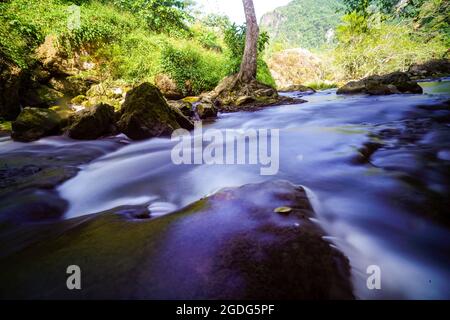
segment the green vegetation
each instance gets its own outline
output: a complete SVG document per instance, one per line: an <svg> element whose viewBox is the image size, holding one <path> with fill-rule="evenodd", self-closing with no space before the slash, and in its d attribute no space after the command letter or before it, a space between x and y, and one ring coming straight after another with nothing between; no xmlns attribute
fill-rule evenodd
<svg viewBox="0 0 450 320"><path fill-rule="evenodd" d="M340 14L337 12L342 6L339 0L294 0L288 4L264 15L261 20L261 28L268 32L272 40L272 45L283 48L294 47L300 47L310 49L319 48L326 44L327 39L326 36L328 30L335 29L339 22L339 18Z"/></svg>
<svg viewBox="0 0 450 320"><path fill-rule="evenodd" d="M412 64L422 63L432 59L439 59L448 57L450 42L450 2L446 0L413 0L400 2L396 0L369 0L315 1L297 0L284 7L279 8L262 18L262 26L271 36L273 40L266 55L267 60L280 86L285 86L289 83L299 83L311 86L325 82L331 85L376 74L384 74L396 71L407 71ZM334 28L334 36L325 44L325 32L329 27ZM286 50L289 47L302 47L310 50ZM329 12L338 8L334 14Z"/></svg>
<svg viewBox="0 0 450 320"><path fill-rule="evenodd" d="M336 65L340 70L342 78L359 78L373 74L383 74L397 70L406 71L411 64L423 62L435 58L443 58L447 50L450 36L448 24L450 19L448 15L450 7L448 2L443 0L421 1L413 1L403 9L395 7L396 1L381 0L375 1L358 1L346 0L348 13L343 16L341 25L337 29L338 46L332 51Z"/></svg>
<svg viewBox="0 0 450 320"><path fill-rule="evenodd" d="M4 121L1 117L0 120L0 132L3 131L5 131L10 132L12 128L11 127L11 122L9 121Z"/></svg>
<svg viewBox="0 0 450 320"><path fill-rule="evenodd" d="M14 0L0 3L0 57L24 69L32 67L36 61L35 52L48 35L54 35L58 41L58 48L67 59L74 58L94 63L95 68L85 73L95 76L103 81L110 80L123 80L130 84L145 81L154 82L157 75L163 73L169 75L176 84L179 90L186 94L197 94L214 88L221 79L235 71L234 67L241 58L241 53L228 46L234 43L224 40L225 30L235 31L227 18L212 16L195 20L192 16L188 0L79 0L75 1L55 0ZM80 6L81 24L79 28L68 28L69 7L73 3ZM262 81L274 85L273 80L264 61L260 61Z"/></svg>

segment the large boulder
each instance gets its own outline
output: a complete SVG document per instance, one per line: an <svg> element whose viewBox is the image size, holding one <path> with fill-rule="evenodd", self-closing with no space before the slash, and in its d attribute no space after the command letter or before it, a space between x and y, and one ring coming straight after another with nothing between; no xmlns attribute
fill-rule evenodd
<svg viewBox="0 0 450 320"><path fill-rule="evenodd" d="M349 260L324 238L326 234L313 219L315 215L304 189L284 181L276 181L222 190L187 207L171 214L156 218L148 217L145 207L122 207L105 212L59 222L27 226L20 225L1 234L0 251L0 299L23 299L37 297L41 299L210 299L239 300L243 299L262 300L299 299L353 299ZM78 264L83 271L83 290L67 290L65 269L72 264ZM31 261L34 268L28 267Z"/></svg>
<svg viewBox="0 0 450 320"><path fill-rule="evenodd" d="M337 90L337 94L361 94L361 93L373 95L385 95L403 93L421 94L423 91L422 87L415 81L411 80L407 73L401 72L396 72L381 76L376 75L368 77L358 81L352 81Z"/></svg>
<svg viewBox="0 0 450 320"><path fill-rule="evenodd" d="M88 140L92 140L115 132L114 126L115 120L114 107L106 104L99 104L90 109L84 110L72 118L70 127L67 129L67 133L72 139Z"/></svg>
<svg viewBox="0 0 450 320"><path fill-rule="evenodd" d="M11 137L15 140L25 142L34 141L46 136L55 135L60 132L62 119L61 118L56 111L48 109L34 108L26 107L12 124L12 132Z"/></svg>
<svg viewBox="0 0 450 320"><path fill-rule="evenodd" d="M119 130L125 134L130 138L136 140L140 140L160 136L169 135L176 129L182 128L192 130L193 126L192 122L183 115L180 111L170 107L157 87L149 83L144 83L128 92L124 103L120 112L120 118L117 124Z"/></svg>

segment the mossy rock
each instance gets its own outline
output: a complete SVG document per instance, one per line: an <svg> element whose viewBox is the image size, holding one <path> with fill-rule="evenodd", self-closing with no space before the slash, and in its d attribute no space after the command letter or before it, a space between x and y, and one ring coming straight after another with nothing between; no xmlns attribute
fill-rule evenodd
<svg viewBox="0 0 450 320"><path fill-rule="evenodd" d="M200 97L196 96L188 96L190 97L186 97L182 99L182 101L187 102L193 104L200 101Z"/></svg>
<svg viewBox="0 0 450 320"><path fill-rule="evenodd" d="M46 136L55 135L59 133L62 125L62 120L56 111L48 109L34 108L26 107L20 114L16 120L12 124L12 138L17 141L28 142L36 140Z"/></svg>
<svg viewBox="0 0 450 320"><path fill-rule="evenodd" d="M71 100L71 103L76 105L80 105L87 99L85 95L79 95L75 97Z"/></svg>
<svg viewBox="0 0 450 320"><path fill-rule="evenodd" d="M323 239L324 233L310 218L314 215L303 188L281 181L276 181L223 190L210 197L201 200L177 212L158 218L140 220L130 217L130 207L122 207L99 214L91 215L57 223L30 224L0 229L0 283L0 298L5 299L261 299L353 299L348 260L338 251ZM78 265L82 271L82 290L67 290L66 283L67 277L66 270L69 265ZM293 209L289 216L273 214L274 207L288 206Z"/></svg>
<svg viewBox="0 0 450 320"><path fill-rule="evenodd" d="M412 80L405 72L394 72L389 74L381 76L370 76L358 81L351 81L337 90L337 94L359 94L382 95L386 95L402 93L421 94L423 93L423 89L417 82Z"/></svg>
<svg viewBox="0 0 450 320"><path fill-rule="evenodd" d="M178 110L185 116L190 118L194 116L194 114L193 105L189 102L187 102L183 100L168 100L167 102L170 107L176 110Z"/></svg>
<svg viewBox="0 0 450 320"><path fill-rule="evenodd" d="M63 93L52 88L50 88L46 86L40 86L36 91L37 94L39 98L40 102L39 104L45 106L49 106L55 104L61 100L64 96L64 94Z"/></svg>
<svg viewBox="0 0 450 320"><path fill-rule="evenodd" d="M115 122L114 107L106 104L99 104L90 109L81 112L72 117L70 126L67 130L67 134L74 139L87 140L91 140L99 138L103 136L111 134L115 132L114 124Z"/></svg>
<svg viewBox="0 0 450 320"><path fill-rule="evenodd" d="M213 118L217 117L218 111L214 104L210 103L198 103L196 107L196 111L200 119L204 119Z"/></svg>
<svg viewBox="0 0 450 320"><path fill-rule="evenodd" d="M144 83L139 86L129 91L123 104L121 110L121 117L117 124L119 129L130 138L136 140L140 140L155 137L169 135L175 130L180 128L189 129L193 129L193 125L191 121L184 116L181 112L170 107L158 88L150 83Z"/></svg>

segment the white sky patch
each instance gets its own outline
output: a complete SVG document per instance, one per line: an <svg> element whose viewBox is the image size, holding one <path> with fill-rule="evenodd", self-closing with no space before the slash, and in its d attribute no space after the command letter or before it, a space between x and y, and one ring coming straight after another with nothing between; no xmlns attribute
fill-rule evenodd
<svg viewBox="0 0 450 320"><path fill-rule="evenodd" d="M198 5L203 12L208 13L224 14L230 17L231 21L232 21L238 24L241 24L245 22L244 10L243 7L242 0L197 0ZM278 7L288 4L292 0L254 0L255 9L257 16L259 22L261 18L265 13L273 10Z"/></svg>

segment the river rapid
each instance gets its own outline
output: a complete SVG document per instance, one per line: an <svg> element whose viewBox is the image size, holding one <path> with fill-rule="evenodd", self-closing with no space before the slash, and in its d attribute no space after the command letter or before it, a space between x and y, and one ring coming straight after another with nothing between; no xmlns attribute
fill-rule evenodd
<svg viewBox="0 0 450 320"><path fill-rule="evenodd" d="M421 83L425 91L424 95L356 96L338 96L333 89L302 97L307 103L296 105L269 107L259 111L220 114L214 122L202 124L204 129L280 129L280 153L279 172L273 176L261 176L259 165L174 165L171 160L171 151L176 143L167 138L158 138L134 143L121 136L126 145L111 152L111 141L77 142L61 137L48 138L29 144L16 143L6 138L0 139L0 154L33 148L38 152L45 152L63 146L82 150L87 147L103 150L103 156L83 166L78 174L57 188L59 195L70 203L64 218L68 219L113 208L122 205L148 204L152 215L168 214L222 188L272 180L284 179L305 187L317 214L317 221L330 236L329 240L349 258L352 269L352 278L356 297L363 299L398 298L403 299L450 299L450 228L433 217L437 214L448 214L448 199L450 188L450 108L434 108L450 98L450 78L439 81ZM367 268L370 264L381 267L382 290L367 290ZM370 140L383 144L366 162L355 161L361 147Z"/></svg>

